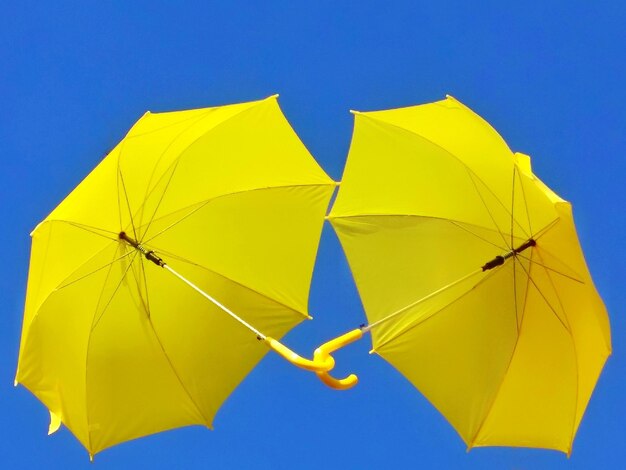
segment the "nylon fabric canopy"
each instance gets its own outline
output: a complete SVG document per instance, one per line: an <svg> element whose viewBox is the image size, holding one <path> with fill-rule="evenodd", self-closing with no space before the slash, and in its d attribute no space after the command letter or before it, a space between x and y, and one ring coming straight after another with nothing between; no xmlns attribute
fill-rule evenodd
<svg viewBox="0 0 626 470"><path fill-rule="evenodd" d="M356 113L353 138L339 194L329 217L345 251L370 324L374 351L390 362L414 384L452 424L469 447L492 445L540 447L570 452L574 436L603 365L611 350L607 313L591 279L576 234L570 204L554 193L532 173L529 156L513 152L486 121L451 97L436 103L384 111ZM502 263L494 269L480 269L496 256L502 256Z"/></svg>
<svg viewBox="0 0 626 470"><path fill-rule="evenodd" d="M175 427L197 424L210 427L221 404L269 349L238 323L162 269L146 261L139 251L121 239L122 232L157 254L167 263L261 330L279 338L308 316L307 306L311 277L325 212L335 185L314 160L285 120L274 96L265 100L213 108L144 115L87 178L34 230L23 330L16 381L24 385L46 405L53 416L52 431L62 421L92 454L123 441Z"/></svg>

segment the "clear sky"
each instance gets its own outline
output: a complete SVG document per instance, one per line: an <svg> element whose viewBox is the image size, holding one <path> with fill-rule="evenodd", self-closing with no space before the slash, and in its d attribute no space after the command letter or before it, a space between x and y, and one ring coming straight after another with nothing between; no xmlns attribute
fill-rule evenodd
<svg viewBox="0 0 626 470"><path fill-rule="evenodd" d="M626 252L624 241L626 194L622 177L626 172L626 8L624 2L519 2L323 1L216 2L8 1L0 5L0 197L2 264L0 271L0 409L0 466L8 468L90 468L87 453L67 429L47 438L48 412L23 386L13 389L30 247L29 233L96 164L146 110L165 111L247 101L279 93L285 115L323 168L336 180L340 180L353 126L349 109L372 110L436 101L449 92L494 124L513 150L532 155L534 172L574 206L579 235L596 285L608 308L612 324L614 352L601 377L580 428L571 458L553 451L499 448L473 449L469 454L453 429L405 379L379 357L369 356L366 340L337 354L339 372L358 372L362 383L349 392L330 391L310 375L269 354L228 400L215 419L215 431L197 428L180 429L120 445L95 456L99 468L493 468L623 468L626 457L626 367L623 347L626 331L623 313ZM302 353L311 351L321 342L361 324L365 319L347 264L330 226L324 228L310 299L310 310L316 319L299 326L286 337L286 343Z"/></svg>

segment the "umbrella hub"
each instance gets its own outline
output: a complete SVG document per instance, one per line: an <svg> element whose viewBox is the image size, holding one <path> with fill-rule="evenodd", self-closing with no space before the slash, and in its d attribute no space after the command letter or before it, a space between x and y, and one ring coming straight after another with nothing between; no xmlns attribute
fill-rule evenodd
<svg viewBox="0 0 626 470"><path fill-rule="evenodd" d="M166 263L158 256L157 256L153 250L149 250L147 249L137 241L129 236L123 231L119 233L119 239L124 241L143 254L147 260L151 261L160 267L164 267Z"/></svg>
<svg viewBox="0 0 626 470"><path fill-rule="evenodd" d="M508 259L515 256L520 253L529 248L536 246L536 241L531 238L518 247L508 252L503 255L499 255L482 266L482 270L483 272L494 268L503 264Z"/></svg>

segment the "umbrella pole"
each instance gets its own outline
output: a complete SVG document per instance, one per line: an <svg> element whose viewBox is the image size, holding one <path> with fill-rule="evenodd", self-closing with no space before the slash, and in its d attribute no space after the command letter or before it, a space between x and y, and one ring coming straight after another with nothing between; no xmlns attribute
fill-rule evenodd
<svg viewBox="0 0 626 470"><path fill-rule="evenodd" d="M526 242L502 255L498 255L478 269L458 279L447 285L442 287L420 299L370 324L365 324L323 344L314 353L314 358L322 360L332 359L331 353L363 337L364 333L370 333L372 329L404 313L408 310L434 297L442 292L463 282L480 273L493 269L502 265L509 259L524 251L529 248L536 246L536 242L532 237ZM343 390L351 388L358 383L358 378L355 374L351 374L347 377L343 379L337 379L329 375L329 370L323 371L316 371L316 374L321 381L328 386L335 389Z"/></svg>
<svg viewBox="0 0 626 470"><path fill-rule="evenodd" d="M314 358L321 359L332 358L331 353L345 346L362 338L364 334L370 333L372 329L404 313L408 310L422 303L448 289L462 282L483 271L481 267L481 269L474 271L451 283L408 305L373 323L363 325L323 344L314 353ZM316 374L323 383L332 388L339 390L345 390L354 387L358 382L358 378L354 373L342 379L337 379L331 376L328 371L316 371Z"/></svg>
<svg viewBox="0 0 626 470"><path fill-rule="evenodd" d="M311 360L302 357L274 338L265 335L206 292L187 279L168 265L163 263L162 267L168 271L215 305L230 316L255 334L258 340L263 342L282 357L294 365L303 369L316 372L331 370L334 365L334 360L331 356L315 357Z"/></svg>
<svg viewBox="0 0 626 470"><path fill-rule="evenodd" d="M212 303L249 330L254 333L259 341L262 341L282 357L294 365L303 369L316 372L331 370L334 365L334 359L328 355L317 357L311 360L302 357L277 340L265 335L243 319L223 304L172 268L152 250L147 249L137 241L130 237L124 232L120 232L119 237L141 253L148 260L169 272Z"/></svg>
<svg viewBox="0 0 626 470"><path fill-rule="evenodd" d="M194 284L168 265L164 263L162 267L171 273L201 295L211 302L255 334L260 341L265 341L267 337L255 328L233 312L224 305Z"/></svg>

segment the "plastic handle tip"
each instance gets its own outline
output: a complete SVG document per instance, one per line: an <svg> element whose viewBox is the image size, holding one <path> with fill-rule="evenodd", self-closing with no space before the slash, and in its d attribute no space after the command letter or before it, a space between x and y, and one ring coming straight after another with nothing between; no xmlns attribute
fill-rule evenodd
<svg viewBox="0 0 626 470"><path fill-rule="evenodd" d="M360 329L355 329L320 346L314 353L314 361L324 362L332 358L331 353L363 337L363 331ZM316 374L323 383L331 388L338 390L346 390L355 386L358 382L358 378L355 374L351 374L345 378L339 379L333 377L326 371L316 371Z"/></svg>

